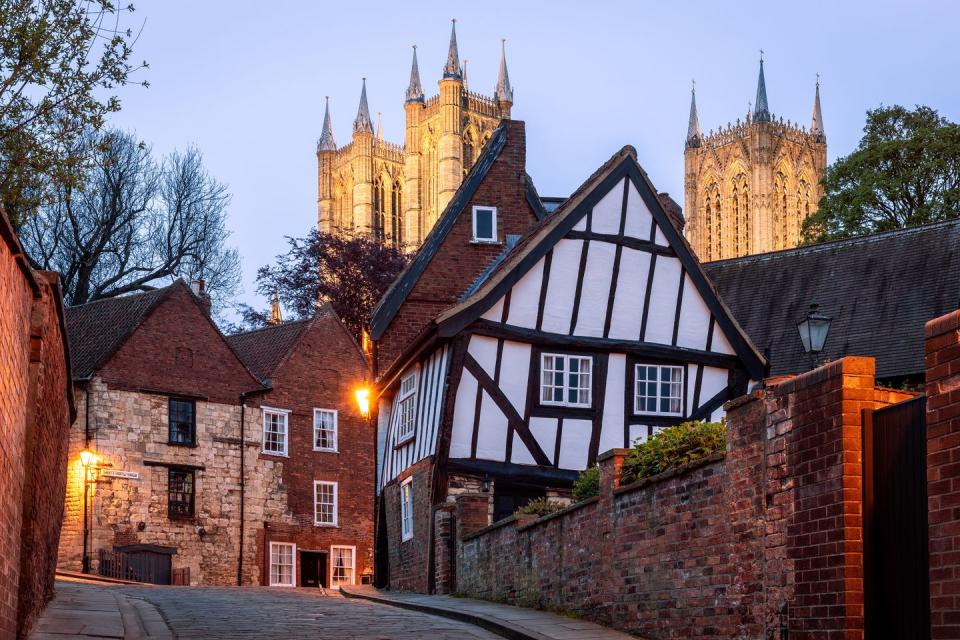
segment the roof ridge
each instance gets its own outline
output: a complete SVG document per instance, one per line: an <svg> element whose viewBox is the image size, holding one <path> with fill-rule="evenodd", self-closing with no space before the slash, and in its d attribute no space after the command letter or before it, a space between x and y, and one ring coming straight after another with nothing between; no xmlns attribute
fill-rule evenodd
<svg viewBox="0 0 960 640"><path fill-rule="evenodd" d="M864 234L847 238L835 239L806 245L731 258L704 263L705 267L714 265L741 262L756 261L800 253L809 253L844 244L849 245L873 242L894 236L908 235L925 231L938 227L960 226L960 218L927 223L904 228L894 229Z"/></svg>
<svg viewBox="0 0 960 640"><path fill-rule="evenodd" d="M178 279L162 287L158 287L116 296L110 296L96 299L81 303L69 305L68 309L76 309L99 303L122 300L126 300L163 291L174 286L177 282L183 279Z"/></svg>
<svg viewBox="0 0 960 640"><path fill-rule="evenodd" d="M278 328L310 322L313 318L306 318L304 319L291 320L267 326L255 328L226 335L227 339L235 337L243 336Z"/></svg>

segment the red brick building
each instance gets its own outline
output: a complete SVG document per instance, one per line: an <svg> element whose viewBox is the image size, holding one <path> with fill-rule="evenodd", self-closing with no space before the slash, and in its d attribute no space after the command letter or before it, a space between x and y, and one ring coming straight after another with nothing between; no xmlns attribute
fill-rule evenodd
<svg viewBox="0 0 960 640"><path fill-rule="evenodd" d="M0 209L0 638L24 637L52 594L64 497L67 431L75 413L61 293L57 274L32 270L9 221Z"/></svg>
<svg viewBox="0 0 960 640"><path fill-rule="evenodd" d="M258 397L265 423L285 419L288 439L285 453L260 451L259 458L266 461L282 458L282 482L285 489L289 518L266 519L258 541L258 564L289 558L294 562L290 576L297 586L331 586L369 581L373 569L374 462L375 448L373 427L368 418L360 414L354 393L368 384L368 368L359 347L329 305L319 309L315 317L230 336L228 340L242 359L269 390Z"/></svg>

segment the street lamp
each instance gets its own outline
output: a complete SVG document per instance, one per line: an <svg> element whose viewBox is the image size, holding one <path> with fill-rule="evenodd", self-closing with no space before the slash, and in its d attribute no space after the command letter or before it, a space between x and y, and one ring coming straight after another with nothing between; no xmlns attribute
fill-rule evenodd
<svg viewBox="0 0 960 640"><path fill-rule="evenodd" d="M90 560L88 552L89 536L89 525L88 502L89 486L92 482L90 478L90 472L96 473L96 465L99 459L96 453L88 449L85 449L80 452L80 460L83 471L84 480L83 485L83 541L82 564L82 573L90 573Z"/></svg>
<svg viewBox="0 0 960 640"><path fill-rule="evenodd" d="M822 352L833 318L818 312L818 304L812 302L806 317L797 323L797 327L804 351L812 356L815 364L816 355Z"/></svg>
<svg viewBox="0 0 960 640"><path fill-rule="evenodd" d="M360 413L363 418L368 418L370 414L370 390L366 387L358 387L355 391L355 396L358 408Z"/></svg>

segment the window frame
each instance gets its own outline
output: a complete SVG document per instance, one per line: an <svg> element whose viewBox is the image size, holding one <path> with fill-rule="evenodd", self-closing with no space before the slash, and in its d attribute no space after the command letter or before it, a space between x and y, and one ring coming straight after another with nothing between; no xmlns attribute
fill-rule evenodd
<svg viewBox="0 0 960 640"><path fill-rule="evenodd" d="M497 219L498 215L497 207L484 205L474 205L472 208L472 242L476 243L493 244L498 243L498 228ZM478 210L490 211L492 218L492 237L488 238L482 238L477 235L477 214Z"/></svg>
<svg viewBox="0 0 960 640"><path fill-rule="evenodd" d="M313 485L314 527L338 527L338 510L339 506L338 499L338 481L314 480ZM333 488L332 494L333 498L332 507L332 522L323 522L318 519L318 505L317 498L318 494L317 489L319 485L327 485Z"/></svg>
<svg viewBox="0 0 960 640"><path fill-rule="evenodd" d="M289 457L289 439L290 431L289 418L292 411L273 407L261 406L262 420L262 428L261 433L262 437L261 450L262 454L284 457ZM282 452L273 451L266 448L267 444L267 419L268 415L282 415L284 419L283 448Z"/></svg>
<svg viewBox="0 0 960 640"><path fill-rule="evenodd" d="M192 520L196 515L196 470L175 466L169 466L167 469L167 517L171 520ZM176 502L171 500L171 493L174 493L171 487L172 473L184 474L190 478L190 492L177 491L176 493L182 495L189 495L189 513L174 513L171 509L171 505Z"/></svg>
<svg viewBox="0 0 960 640"><path fill-rule="evenodd" d="M399 446L407 443L415 438L417 421L417 399L419 380L419 371L416 366L411 372L406 375L401 377L399 391L397 398L397 433L395 442L395 446ZM409 424L409 431L404 430L406 423L404 419L405 412L404 409L407 402L411 404ZM411 378L413 382L409 391L403 392L404 383Z"/></svg>
<svg viewBox="0 0 960 640"><path fill-rule="evenodd" d="M297 577L297 543L280 541L270 541L269 546L269 554L270 552L268 571L268 585L272 587L296 587ZM273 572L274 562L274 547L287 547L291 548L291 578L289 583L278 582L274 582L274 576Z"/></svg>
<svg viewBox="0 0 960 640"><path fill-rule="evenodd" d="M348 545L330 545L330 555L328 583L332 589L344 584L349 585L356 585L356 567L357 561L356 546ZM336 555L335 551L338 549L350 549L352 564L350 568L351 573L350 582L345 582L335 583L334 580Z"/></svg>
<svg viewBox="0 0 960 640"><path fill-rule="evenodd" d="M593 409L594 391L593 387L594 383L595 357L591 354L558 352L554 351L541 351L539 359L539 382L537 390L538 405L546 407L561 407L575 409ZM588 374L588 383L586 387L576 387L578 393L585 389L589 397L587 403L579 402L574 403L568 400L571 387L569 383L570 370L568 362L572 359L590 361L590 369ZM558 387L554 384L546 385L553 389L562 388L564 399L560 401L544 399L545 377L545 361L547 357L554 358L562 358L565 362L563 373L563 387ZM577 373L578 377L583 375L582 371ZM556 372L556 368L550 370Z"/></svg>
<svg viewBox="0 0 960 640"><path fill-rule="evenodd" d="M172 396L168 398L168 439L167 444L175 446L197 447L196 418L196 400L193 398L189 398L177 396ZM191 408L190 441L177 441L172 438L173 430L173 417L172 404L175 402L189 404Z"/></svg>
<svg viewBox="0 0 960 640"><path fill-rule="evenodd" d="M313 408L313 451L318 452L327 452L338 453L339 436L338 429L338 409ZM317 436L318 428L317 417L325 413L332 414L333 420L332 439L333 443L333 447L317 447Z"/></svg>
<svg viewBox="0 0 960 640"><path fill-rule="evenodd" d="M400 507L401 529L401 542L405 542L413 538L414 527L413 518L414 499L412 487L413 476L411 476L400 483ZM404 498L409 497L409 502Z"/></svg>
<svg viewBox="0 0 960 640"><path fill-rule="evenodd" d="M656 416L674 418L684 418L684 408L686 392L686 365L682 364L658 362L634 362L632 373L633 378L631 387L632 391L632 416ZM640 410L638 403L640 398L639 389L640 380L638 375L640 368L655 367L657 371L657 380L655 384L656 394L656 411ZM680 372L679 382L670 381L668 384L679 386L679 396L661 396L662 373L663 369L676 370ZM660 410L660 404L663 399L675 399L679 401L680 408L679 412L665 412ZM652 396L644 395L645 399ZM647 385L650 381L644 381Z"/></svg>

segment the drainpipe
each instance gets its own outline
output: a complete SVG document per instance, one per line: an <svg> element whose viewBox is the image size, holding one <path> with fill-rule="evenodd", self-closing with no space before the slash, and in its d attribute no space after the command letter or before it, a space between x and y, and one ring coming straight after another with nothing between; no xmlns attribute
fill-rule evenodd
<svg viewBox="0 0 960 640"><path fill-rule="evenodd" d="M242 586L244 545L245 521L245 402L248 398L268 392L273 389L268 387L244 392L240 394L240 474L240 512L239 535L239 545L237 575L237 586Z"/></svg>

